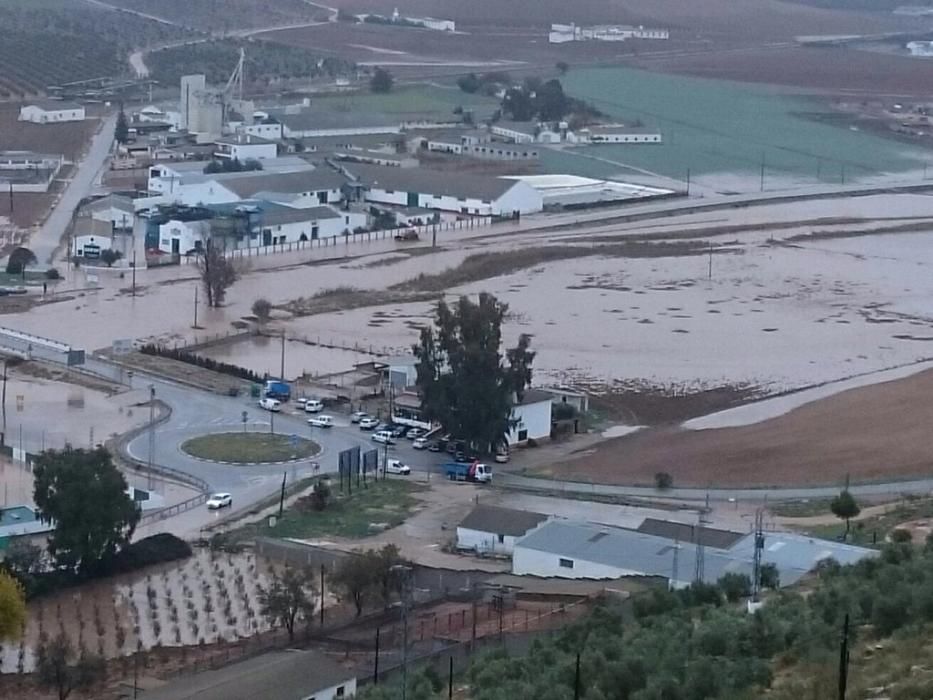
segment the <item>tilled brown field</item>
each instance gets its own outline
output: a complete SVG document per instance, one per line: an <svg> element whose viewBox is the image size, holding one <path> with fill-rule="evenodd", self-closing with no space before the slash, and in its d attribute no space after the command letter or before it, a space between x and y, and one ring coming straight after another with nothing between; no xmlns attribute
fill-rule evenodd
<svg viewBox="0 0 933 700"><path fill-rule="evenodd" d="M673 477L675 486L701 487L811 485L839 484L850 474L853 481L882 481L933 475L933 453L930 448L930 427L933 423L933 371L926 371L912 377L843 392L835 396L808 404L780 417L749 426L716 430L690 431L673 428L659 428L605 442L583 455L545 470L557 478L624 484L653 484L656 472L669 472Z"/></svg>
<svg viewBox="0 0 933 700"><path fill-rule="evenodd" d="M844 94L926 96L933 92L933 62L903 56L836 47L819 48L786 46L777 48L755 48L727 51L713 51L665 56L642 56L637 62L638 66L654 71L747 82L766 83L804 88L825 94Z"/></svg>

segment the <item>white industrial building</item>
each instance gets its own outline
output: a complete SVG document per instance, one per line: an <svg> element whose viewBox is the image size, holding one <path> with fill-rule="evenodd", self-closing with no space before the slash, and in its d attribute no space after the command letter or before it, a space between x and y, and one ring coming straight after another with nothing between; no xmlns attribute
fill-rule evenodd
<svg viewBox="0 0 933 700"><path fill-rule="evenodd" d="M276 122L259 121L258 123L244 124L237 127L236 131L238 133L270 140L274 141L283 139L283 124Z"/></svg>
<svg viewBox="0 0 933 700"><path fill-rule="evenodd" d="M368 202L455 212L467 215L490 216L512 216L516 212L527 214L541 211L543 207L541 195L526 183L497 177L445 171L434 171L422 168L397 168L345 163L340 166L353 180L350 185L360 191L361 198Z"/></svg>
<svg viewBox="0 0 933 700"><path fill-rule="evenodd" d="M287 649L262 654L219 669L205 671L142 693L140 700L237 700L241 699L284 700L336 700L353 698L357 692L357 681L354 673L346 669L321 652Z"/></svg>
<svg viewBox="0 0 933 700"><path fill-rule="evenodd" d="M721 530L670 521L647 519L635 530L578 521L554 520L546 522L515 543L513 551L513 573L546 577L595 579L613 579L625 576L647 576L667 578L673 588L685 587L696 579L698 541L703 547L702 580L713 584L728 572L752 576L756 535ZM761 562L777 566L781 586L792 585L824 560L832 559L844 565L878 555L878 551L788 532L766 532L761 550Z"/></svg>
<svg viewBox="0 0 933 700"><path fill-rule="evenodd" d="M224 110L223 101L218 91L207 87L206 76L202 74L182 75L180 83L181 94L180 107L180 128L194 134L199 143L209 143L220 136L223 130Z"/></svg>
<svg viewBox="0 0 933 700"><path fill-rule="evenodd" d="M531 122L522 122L500 121L490 125L490 132L495 135L505 138L516 144L530 144L536 142L539 129L537 125Z"/></svg>
<svg viewBox="0 0 933 700"><path fill-rule="evenodd" d="M579 142L588 142L594 144L659 144L663 142L662 135L659 131L635 127L629 127L614 125L601 125L578 130L576 135Z"/></svg>
<svg viewBox="0 0 933 700"><path fill-rule="evenodd" d="M56 100L39 100L28 103L21 107L19 114L19 120L38 124L59 123L81 121L86 120L86 112L84 107L76 103Z"/></svg>
<svg viewBox="0 0 933 700"><path fill-rule="evenodd" d="M531 440L538 441L550 437L552 428L552 406L553 398L551 394L542 390L529 388L524 391L522 399L513 405L511 418L515 423L507 436L508 446L522 445Z"/></svg>
<svg viewBox="0 0 933 700"><path fill-rule="evenodd" d="M906 44L906 48L912 56L919 57L933 57L933 41L911 41Z"/></svg>
<svg viewBox="0 0 933 700"><path fill-rule="evenodd" d="M116 194L109 194L94 200L86 204L80 209L79 216L85 215L96 221L102 222L116 230L127 231L133 229L134 209L133 201L129 196Z"/></svg>
<svg viewBox="0 0 933 700"><path fill-rule="evenodd" d="M576 207L613 202L622 202L673 196L674 190L609 180L600 180L573 175L555 174L538 175L504 176L510 179L524 182L540 193L545 208Z"/></svg>
<svg viewBox="0 0 933 700"><path fill-rule="evenodd" d="M549 36L549 43L565 43L575 41L623 41L631 39L654 40L669 40L669 30L657 28L647 28L642 26L618 25L600 25L585 27L578 26L574 24L552 24Z"/></svg>
<svg viewBox="0 0 933 700"><path fill-rule="evenodd" d="M398 117L374 113L325 111L308 109L294 110L288 108L280 111L270 111L270 117L282 124L282 136L286 138L309 138L333 136L344 136L374 134L396 134L401 132L401 125Z"/></svg>
<svg viewBox="0 0 933 700"><path fill-rule="evenodd" d="M511 555L516 541L547 520L549 516L540 513L483 505L477 505L457 527L457 548L461 550L470 550L480 554L488 554Z"/></svg>
<svg viewBox="0 0 933 700"><path fill-rule="evenodd" d="M275 142L260 137L247 134L236 134L231 136L218 139L214 141L216 149L214 156L223 159L244 161L248 159L260 160L273 159L277 157L278 146Z"/></svg>
<svg viewBox="0 0 933 700"><path fill-rule="evenodd" d="M248 238L226 240L224 245L227 250L285 245L341 236L358 228L366 228L367 216L364 212L345 211L329 206L315 206L303 208L295 208L268 202L244 202L238 209L251 211L256 227ZM212 218L185 220L172 219L159 226L159 249L165 253L179 255L202 249L207 239L215 235Z"/></svg>

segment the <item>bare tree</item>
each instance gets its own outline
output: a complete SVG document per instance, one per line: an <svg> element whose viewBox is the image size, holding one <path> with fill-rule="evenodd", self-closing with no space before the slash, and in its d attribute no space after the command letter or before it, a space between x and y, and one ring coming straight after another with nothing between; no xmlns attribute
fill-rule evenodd
<svg viewBox="0 0 933 700"><path fill-rule="evenodd" d="M223 247L219 245L212 239L208 238L198 258L198 267L207 297L208 307L218 307L223 304L227 289L237 281L239 275L235 265L225 257Z"/></svg>
<svg viewBox="0 0 933 700"><path fill-rule="evenodd" d="M37 679L40 685L55 692L59 700L66 700L74 690L80 691L89 689L97 685L105 678L106 670L104 660L100 657L82 652L73 665L71 661L76 655L73 647L67 638L61 635L41 646L38 651L36 669Z"/></svg>

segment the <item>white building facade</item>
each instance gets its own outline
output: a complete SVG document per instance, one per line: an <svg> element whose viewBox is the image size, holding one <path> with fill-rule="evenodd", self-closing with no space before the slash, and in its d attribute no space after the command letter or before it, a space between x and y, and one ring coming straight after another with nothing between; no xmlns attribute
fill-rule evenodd
<svg viewBox="0 0 933 700"><path fill-rule="evenodd" d="M28 104L21 107L19 114L19 121L24 121L39 124L59 123L81 121L86 120L86 112L84 107L76 103L53 101L43 101Z"/></svg>
<svg viewBox="0 0 933 700"><path fill-rule="evenodd" d="M525 444L530 440L538 441L550 437L552 426L552 397L549 393L535 389L526 389L521 402L513 406L512 413L512 419L517 422L507 436L509 446Z"/></svg>
<svg viewBox="0 0 933 700"><path fill-rule="evenodd" d="M264 138L247 134L238 134L231 137L219 139L215 142L216 150L214 155L218 158L243 161L249 159L260 160L273 159L277 157L277 144Z"/></svg>

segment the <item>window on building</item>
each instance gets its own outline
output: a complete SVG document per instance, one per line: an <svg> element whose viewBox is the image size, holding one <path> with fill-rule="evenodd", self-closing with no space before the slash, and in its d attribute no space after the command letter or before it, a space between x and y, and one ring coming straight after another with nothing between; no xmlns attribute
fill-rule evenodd
<svg viewBox="0 0 933 700"><path fill-rule="evenodd" d="M336 690L336 692L335 696L338 697L344 697L345 695L345 688L344 686L339 686Z"/></svg>
<svg viewBox="0 0 933 700"><path fill-rule="evenodd" d="M498 534L498 543L503 545L505 536L502 534Z"/></svg>
<svg viewBox="0 0 933 700"><path fill-rule="evenodd" d="M574 561L570 559L560 558L559 561L559 566L563 568L574 569Z"/></svg>

